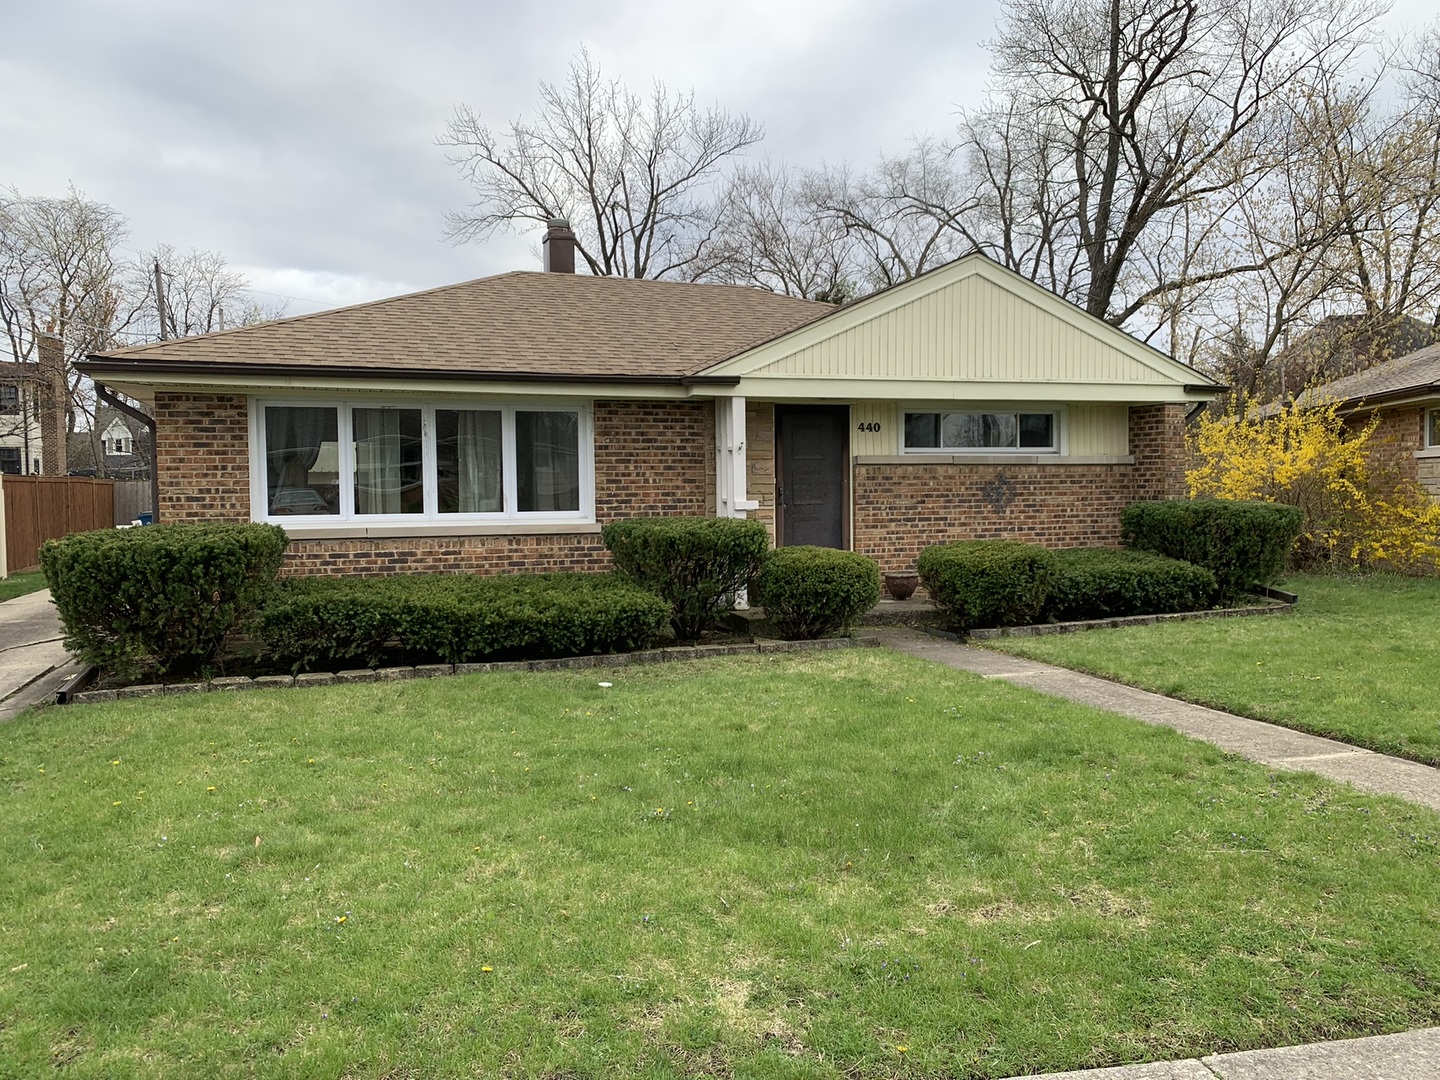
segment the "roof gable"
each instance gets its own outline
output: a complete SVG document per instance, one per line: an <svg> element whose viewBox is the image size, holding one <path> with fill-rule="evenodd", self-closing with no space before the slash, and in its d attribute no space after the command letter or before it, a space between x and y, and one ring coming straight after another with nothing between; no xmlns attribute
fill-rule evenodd
<svg viewBox="0 0 1440 1080"><path fill-rule="evenodd" d="M1216 386L1213 381L981 255L972 255L872 296L748 350L705 371L706 375L740 376L748 380L829 378L923 384L957 381L981 392L988 385L1013 388L1016 383L1113 385L1123 383L1161 387Z"/></svg>

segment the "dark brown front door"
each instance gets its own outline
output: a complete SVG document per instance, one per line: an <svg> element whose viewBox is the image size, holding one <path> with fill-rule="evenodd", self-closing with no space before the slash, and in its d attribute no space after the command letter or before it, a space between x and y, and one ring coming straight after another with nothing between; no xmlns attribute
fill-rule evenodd
<svg viewBox="0 0 1440 1080"><path fill-rule="evenodd" d="M777 446L780 462L778 501L780 505L780 545L785 546L812 545L836 548L847 547L846 515L849 408L845 406L776 406Z"/></svg>

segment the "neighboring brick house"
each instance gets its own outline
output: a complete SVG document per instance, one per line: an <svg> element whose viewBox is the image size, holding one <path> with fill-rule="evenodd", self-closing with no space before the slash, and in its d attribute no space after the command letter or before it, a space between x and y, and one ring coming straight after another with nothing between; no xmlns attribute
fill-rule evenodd
<svg viewBox="0 0 1440 1080"><path fill-rule="evenodd" d="M1422 485L1435 498L1440 501L1440 344L1433 344L1374 366L1366 370L1311 389L1296 399L1301 404L1336 401L1351 427L1361 427L1377 415L1380 422L1372 439L1371 462L1395 475Z"/></svg>
<svg viewBox="0 0 1440 1080"><path fill-rule="evenodd" d="M508 274L340 310L92 356L83 367L96 381L146 403L155 417L161 521L275 521L293 537L286 569L311 573L601 568L609 564L598 533L605 522L632 515L681 514L758 517L781 545L816 543L870 553L887 570L909 568L926 544L968 537L1016 537L1057 546L1118 543L1120 510L1130 501L1183 494L1183 422L1188 411L1220 390L1212 381L982 257L971 256L839 309L743 287L581 276L573 274L573 233L553 226L545 241L547 272Z"/></svg>

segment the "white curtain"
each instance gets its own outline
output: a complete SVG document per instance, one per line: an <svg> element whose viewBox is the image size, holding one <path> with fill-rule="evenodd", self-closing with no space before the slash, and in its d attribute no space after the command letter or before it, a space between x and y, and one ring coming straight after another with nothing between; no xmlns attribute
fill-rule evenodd
<svg viewBox="0 0 1440 1080"><path fill-rule="evenodd" d="M355 502L357 514L398 514L401 510L402 460L401 415L399 410L355 409L353 415L356 461L356 479Z"/></svg>
<svg viewBox="0 0 1440 1080"><path fill-rule="evenodd" d="M458 513L500 512L502 508L501 413L463 410L457 413L456 451L458 459Z"/></svg>

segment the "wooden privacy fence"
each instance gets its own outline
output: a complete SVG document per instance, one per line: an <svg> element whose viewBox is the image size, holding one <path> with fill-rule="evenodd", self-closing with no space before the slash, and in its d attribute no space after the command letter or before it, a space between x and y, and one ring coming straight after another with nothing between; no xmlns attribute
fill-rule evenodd
<svg viewBox="0 0 1440 1080"><path fill-rule="evenodd" d="M152 490L149 480L138 480L130 481L122 480L114 482L114 505L113 524L118 525L126 525L137 519L142 512L149 512L152 508Z"/></svg>
<svg viewBox="0 0 1440 1080"><path fill-rule="evenodd" d="M76 532L113 528L115 515L113 480L76 477L24 476L6 475L0 483L0 492L3 496L3 541L0 545L0 572L8 573L33 569L39 565L39 549L43 541Z"/></svg>

